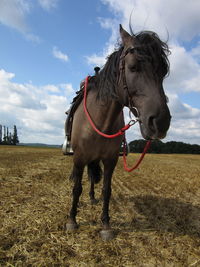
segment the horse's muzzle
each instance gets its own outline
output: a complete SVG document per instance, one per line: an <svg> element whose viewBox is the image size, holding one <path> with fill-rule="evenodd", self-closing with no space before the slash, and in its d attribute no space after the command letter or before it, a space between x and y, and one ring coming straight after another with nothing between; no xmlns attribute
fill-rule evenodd
<svg viewBox="0 0 200 267"><path fill-rule="evenodd" d="M150 116L144 119L139 119L141 133L144 139L149 140L161 139L165 138L170 125L171 117L169 111L164 114L158 114L160 115L156 117Z"/></svg>

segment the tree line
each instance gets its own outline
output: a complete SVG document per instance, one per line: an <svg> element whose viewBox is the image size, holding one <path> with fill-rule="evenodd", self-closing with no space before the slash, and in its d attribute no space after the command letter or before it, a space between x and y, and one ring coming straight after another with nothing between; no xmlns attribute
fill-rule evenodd
<svg viewBox="0 0 200 267"><path fill-rule="evenodd" d="M172 141L164 143L162 141L158 140L153 140L150 147L148 150L148 153L169 154L173 153L182 154L200 154L200 145L194 144L194 145L183 143L185 142L180 142ZM129 143L130 152L142 153L145 146L146 142L145 140L136 140Z"/></svg>
<svg viewBox="0 0 200 267"><path fill-rule="evenodd" d="M8 127L0 125L0 145L17 145L19 142L18 134L17 133L17 129L16 125L14 125L13 130L13 132L10 131Z"/></svg>

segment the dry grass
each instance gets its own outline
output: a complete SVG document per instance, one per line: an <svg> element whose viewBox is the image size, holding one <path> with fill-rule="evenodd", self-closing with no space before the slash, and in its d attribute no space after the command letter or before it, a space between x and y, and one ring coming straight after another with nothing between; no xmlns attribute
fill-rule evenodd
<svg viewBox="0 0 200 267"><path fill-rule="evenodd" d="M113 177L113 194L110 207L111 223L118 233L114 241L104 242L99 238L100 223L101 201L95 206L90 205L88 196L89 186L85 174L83 181L84 191L81 198L79 213L77 219L81 227L74 233L65 232L65 223L71 199L71 184L68 179L72 163L72 158L62 156L60 149L13 147L0 146L0 266L97 266L101 267L110 266L181 266L200 266L200 156L184 155L147 155L139 170L130 174L123 172L121 158ZM97 198L101 194L101 183L97 188ZM130 155L129 160L133 161L136 156Z"/></svg>

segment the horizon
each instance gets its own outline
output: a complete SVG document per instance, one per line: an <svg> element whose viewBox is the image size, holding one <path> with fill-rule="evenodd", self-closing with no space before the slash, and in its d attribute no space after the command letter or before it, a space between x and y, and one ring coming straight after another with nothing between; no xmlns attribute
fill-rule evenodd
<svg viewBox="0 0 200 267"><path fill-rule="evenodd" d="M64 143L59 144L54 143L50 144L48 143L32 142L20 142L20 139L18 144L15 145L26 144L24 145L29 144L33 145L34 144L50 146L62 146L63 144ZM12 133L9 128L5 125L0 124L0 141L2 137L7 133L7 128L8 130L9 135L12 134L13 130ZM163 139L157 139L151 140L151 142L158 141L163 142L161 143L174 142L183 142L185 144L196 145L200 145L198 144L192 143L188 143L181 141L169 140L165 140L165 138ZM146 140L141 136L141 138L137 139L129 140L128 143L130 143L134 141L138 141L140 140L149 141L147 140ZM16 126L17 129L17 127L18 126L14 125L13 126L14 129L14 126ZM4 128L5 126L5 130L1 130ZM1 146L1 141L0 144ZM2 144L5 145L7 144Z"/></svg>

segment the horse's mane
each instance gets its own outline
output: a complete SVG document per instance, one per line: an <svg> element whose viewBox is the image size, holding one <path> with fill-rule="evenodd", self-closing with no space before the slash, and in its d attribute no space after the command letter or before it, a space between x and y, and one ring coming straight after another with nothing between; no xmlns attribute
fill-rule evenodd
<svg viewBox="0 0 200 267"><path fill-rule="evenodd" d="M123 49L122 45L121 47L110 55L108 57L105 65L100 72L98 76L97 84L98 92L98 98L100 98L104 100L108 99L108 97L116 98L117 97L116 92L117 78L119 74L119 65L120 57Z"/></svg>
<svg viewBox="0 0 200 267"><path fill-rule="evenodd" d="M156 33L152 31L142 31L135 36L138 41L142 51L142 55L145 57L143 58L148 57L152 64L154 72L155 72L162 78L164 78L169 72L169 63L168 56L170 52L167 42L162 41Z"/></svg>
<svg viewBox="0 0 200 267"><path fill-rule="evenodd" d="M169 64L168 55L171 53L166 42L161 41L159 37L155 32L151 31L142 31L132 36L137 39L138 46L137 44L138 50L139 58L145 60L151 61L154 73L163 78L169 73ZM108 57L106 63L100 72L98 78L96 82L96 86L98 89L98 97L105 100L109 98L109 97L113 98L117 98L116 90L117 82L119 74L119 65L120 57L124 47L121 45L119 45L119 48L110 55Z"/></svg>

